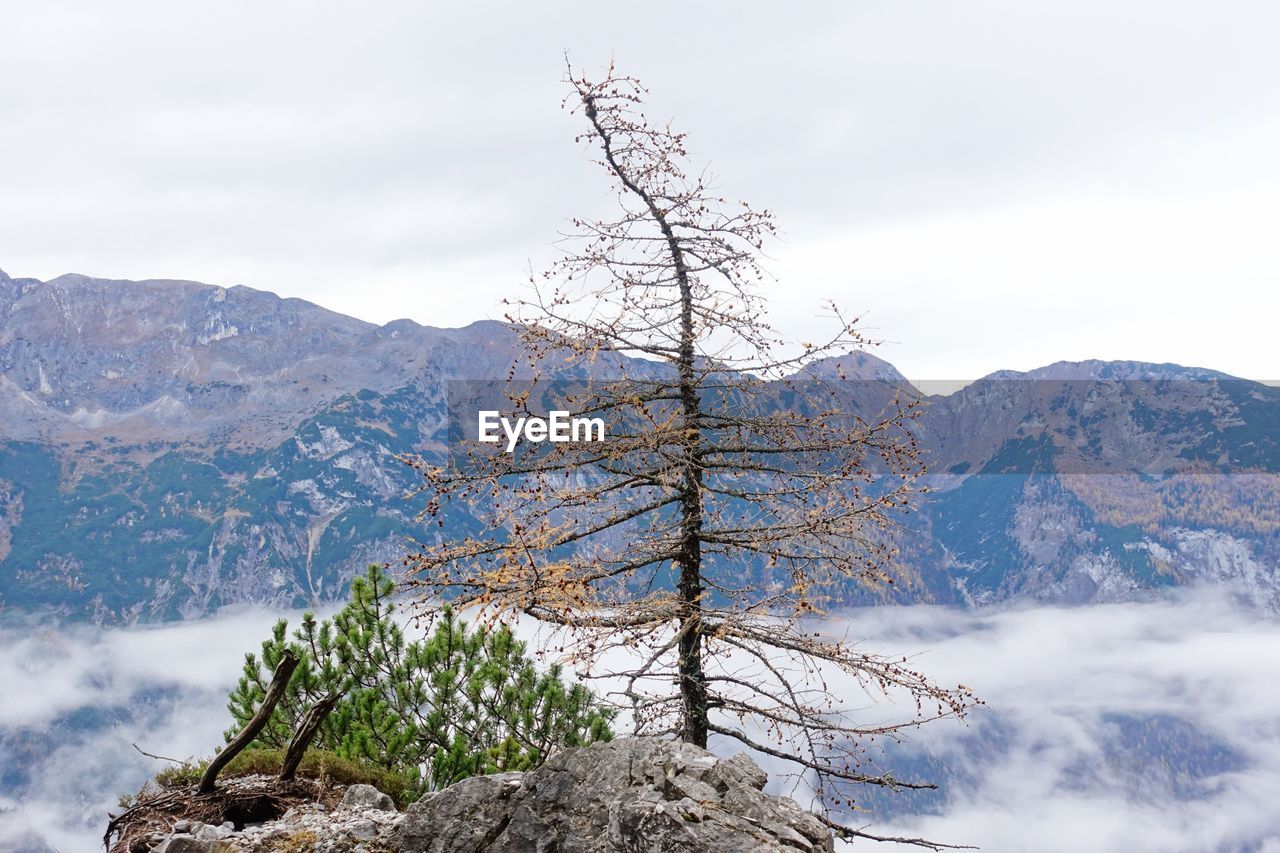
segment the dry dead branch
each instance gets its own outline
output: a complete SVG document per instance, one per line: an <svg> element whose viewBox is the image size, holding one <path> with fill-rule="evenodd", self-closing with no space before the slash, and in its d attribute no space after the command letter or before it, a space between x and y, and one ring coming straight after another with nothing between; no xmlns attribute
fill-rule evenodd
<svg viewBox="0 0 1280 853"><path fill-rule="evenodd" d="M672 734L704 747L712 733L788 761L817 789L820 801L851 803L858 783L903 788L926 786L879 769L868 745L937 718L960 717L977 701L967 688L937 686L902 658L875 654L844 637L830 636L819 619L844 589L893 587L899 576L891 536L925 469L912 428L919 403L893 386L844 382L839 357L867 344L852 320L830 307L833 332L825 341L789 345L765 318L763 246L777 232L771 213L721 197L708 173L689 170L684 135L644 117L640 82L611 69L596 82L569 70L566 106L586 123L581 137L616 190L617 216L607 220L574 219L561 241L566 254L550 270L530 277L528 297L511 300L509 318L522 332L533 377L505 381L506 401L513 411L534 411L554 396L562 409L609 419L605 441L543 444L534 452L508 454L470 445L462 462L407 458L421 473L428 502L421 518L433 526L405 562L418 592L429 600L448 598L493 620L528 615L553 627L568 658L589 675L625 685L614 698L629 707L638 734ZM444 524L454 506L479 515L483 528L461 535ZM896 719L878 702L893 695L914 709ZM860 690L838 696L829 686L836 678ZM567 374L585 378L570 387L554 382Z"/></svg>

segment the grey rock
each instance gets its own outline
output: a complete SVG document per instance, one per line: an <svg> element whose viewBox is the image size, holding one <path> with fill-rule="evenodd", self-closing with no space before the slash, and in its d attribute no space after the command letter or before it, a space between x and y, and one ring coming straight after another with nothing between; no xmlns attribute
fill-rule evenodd
<svg viewBox="0 0 1280 853"><path fill-rule="evenodd" d="M230 835L234 830L234 825L227 826L225 825L216 826L210 825L202 825L191 833L197 840L205 840L216 841L224 839Z"/></svg>
<svg viewBox="0 0 1280 853"><path fill-rule="evenodd" d="M734 785L763 790L768 778L764 770L746 753L739 753L718 762L708 775L706 781L723 791Z"/></svg>
<svg viewBox="0 0 1280 853"><path fill-rule="evenodd" d="M394 835L394 844L405 851L426 850L452 853L486 850L510 823L513 807L509 800L520 787L508 784L507 774L467 778L442 792L422 799L410 806ZM446 824L450 830L446 833L441 831Z"/></svg>
<svg viewBox="0 0 1280 853"><path fill-rule="evenodd" d="M793 801L762 793L766 774L745 755L726 760L691 745L655 739L631 738L559 752L534 772L471 778L412 804L391 835L391 847L408 853L516 853L522 851L569 853L647 853L769 851L829 853L835 848L832 837L820 821Z"/></svg>
<svg viewBox="0 0 1280 853"><path fill-rule="evenodd" d="M776 834L788 845L808 850L821 850L823 841L830 843L830 833L816 817L788 798L774 797L752 788L733 786L724 794L723 807L734 814L754 823L778 828Z"/></svg>
<svg viewBox="0 0 1280 853"><path fill-rule="evenodd" d="M370 808L393 812L398 811L392 798L371 785L365 784L355 784L348 787L342 799L342 806L350 808Z"/></svg>
<svg viewBox="0 0 1280 853"><path fill-rule="evenodd" d="M172 834L153 849L153 853L230 853L233 849L228 843L219 839L204 839L185 834Z"/></svg>

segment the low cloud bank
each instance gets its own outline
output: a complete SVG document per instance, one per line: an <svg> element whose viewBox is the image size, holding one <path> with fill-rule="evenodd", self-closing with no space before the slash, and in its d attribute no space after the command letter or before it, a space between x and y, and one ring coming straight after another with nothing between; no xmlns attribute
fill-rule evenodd
<svg viewBox="0 0 1280 853"><path fill-rule="evenodd" d="M182 759L209 754L222 741L221 732L231 724L225 697L239 675L245 651L256 650L278 615L249 611L232 616L148 628L100 630L85 626L12 626L0 628L0 683L6 686L0 708L0 850L99 850L108 810L118 811L119 796L134 792L164 764L142 756L133 745L152 753Z"/></svg>
<svg viewBox="0 0 1280 853"><path fill-rule="evenodd" d="M924 728L892 756L940 776L945 788L935 797L876 797L878 830L978 845L987 850L1082 851L1280 851L1280 687L1280 624L1242 611L1223 598L1203 593L1157 603L1104 605L1072 609L1040 608L986 615L920 607L872 610L850 616L850 631L885 647L929 649L917 659L920 667L942 682L965 681L990 703L965 729L938 723Z"/></svg>
<svg viewBox="0 0 1280 853"><path fill-rule="evenodd" d="M1156 603L974 613L922 606L853 611L831 625L881 651L917 652L915 665L943 683L966 682L990 703L964 726L946 721L924 727L907 743L886 748L885 762L902 778L925 777L944 785L936 794L870 795L861 800L876 831L980 845L984 850L1090 851L1280 850L1280 678L1280 624L1235 608L1223 598L1197 595ZM180 758L211 753L230 721L224 703L244 657L267 633L276 615L250 612L196 622L142 629L0 628L0 682L7 687L0 708L0 850L91 850L98 844L107 811L160 767L132 747Z"/></svg>

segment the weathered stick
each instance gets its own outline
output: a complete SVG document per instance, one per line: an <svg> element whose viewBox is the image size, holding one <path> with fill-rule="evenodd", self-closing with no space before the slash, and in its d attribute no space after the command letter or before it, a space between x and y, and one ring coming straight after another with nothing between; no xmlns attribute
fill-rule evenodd
<svg viewBox="0 0 1280 853"><path fill-rule="evenodd" d="M303 717L287 749L279 779L286 782L292 780L301 761L314 736L325 719L335 706L341 697L341 693L335 692L328 694L311 707Z"/></svg>
<svg viewBox="0 0 1280 853"><path fill-rule="evenodd" d="M275 707L283 696L292 675L299 662L298 658L292 650L286 649L274 672L272 681L257 712L243 728L210 762L201 779L199 790L200 794L209 794L215 790L217 776L226 765L254 739L268 721Z"/></svg>
<svg viewBox="0 0 1280 853"><path fill-rule="evenodd" d="M132 743L133 748L142 755L151 759L167 761L177 765L188 766L192 763L191 759L178 759L151 753L141 749L136 743Z"/></svg>

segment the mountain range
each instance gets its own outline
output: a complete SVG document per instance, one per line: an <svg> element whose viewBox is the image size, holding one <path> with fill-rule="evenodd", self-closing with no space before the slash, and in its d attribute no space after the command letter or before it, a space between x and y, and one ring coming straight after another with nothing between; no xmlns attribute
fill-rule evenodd
<svg viewBox="0 0 1280 853"><path fill-rule="evenodd" d="M52 612L62 617L113 623L196 617L234 604L312 605L341 596L348 579L368 562L397 561L421 526L414 518L423 501L404 498L416 481L397 455L442 453L447 434L446 383L456 379L502 379L521 354L514 329L490 320L451 330L399 320L379 326L259 290L176 281L114 281L69 274L46 282L0 275L0 612ZM861 351L814 367L813 378L849 384L848 403L856 408L894 392L923 399L917 431L929 465L929 490L898 536L906 582L892 600L982 605L1030 600L1069 604L1144 598L1176 586L1213 584L1260 608L1280 612L1280 389L1200 368L1137 362L1062 362L1028 372L996 372L946 396L924 396L887 362ZM883 594L850 587L837 603L853 605L883 600Z"/></svg>

